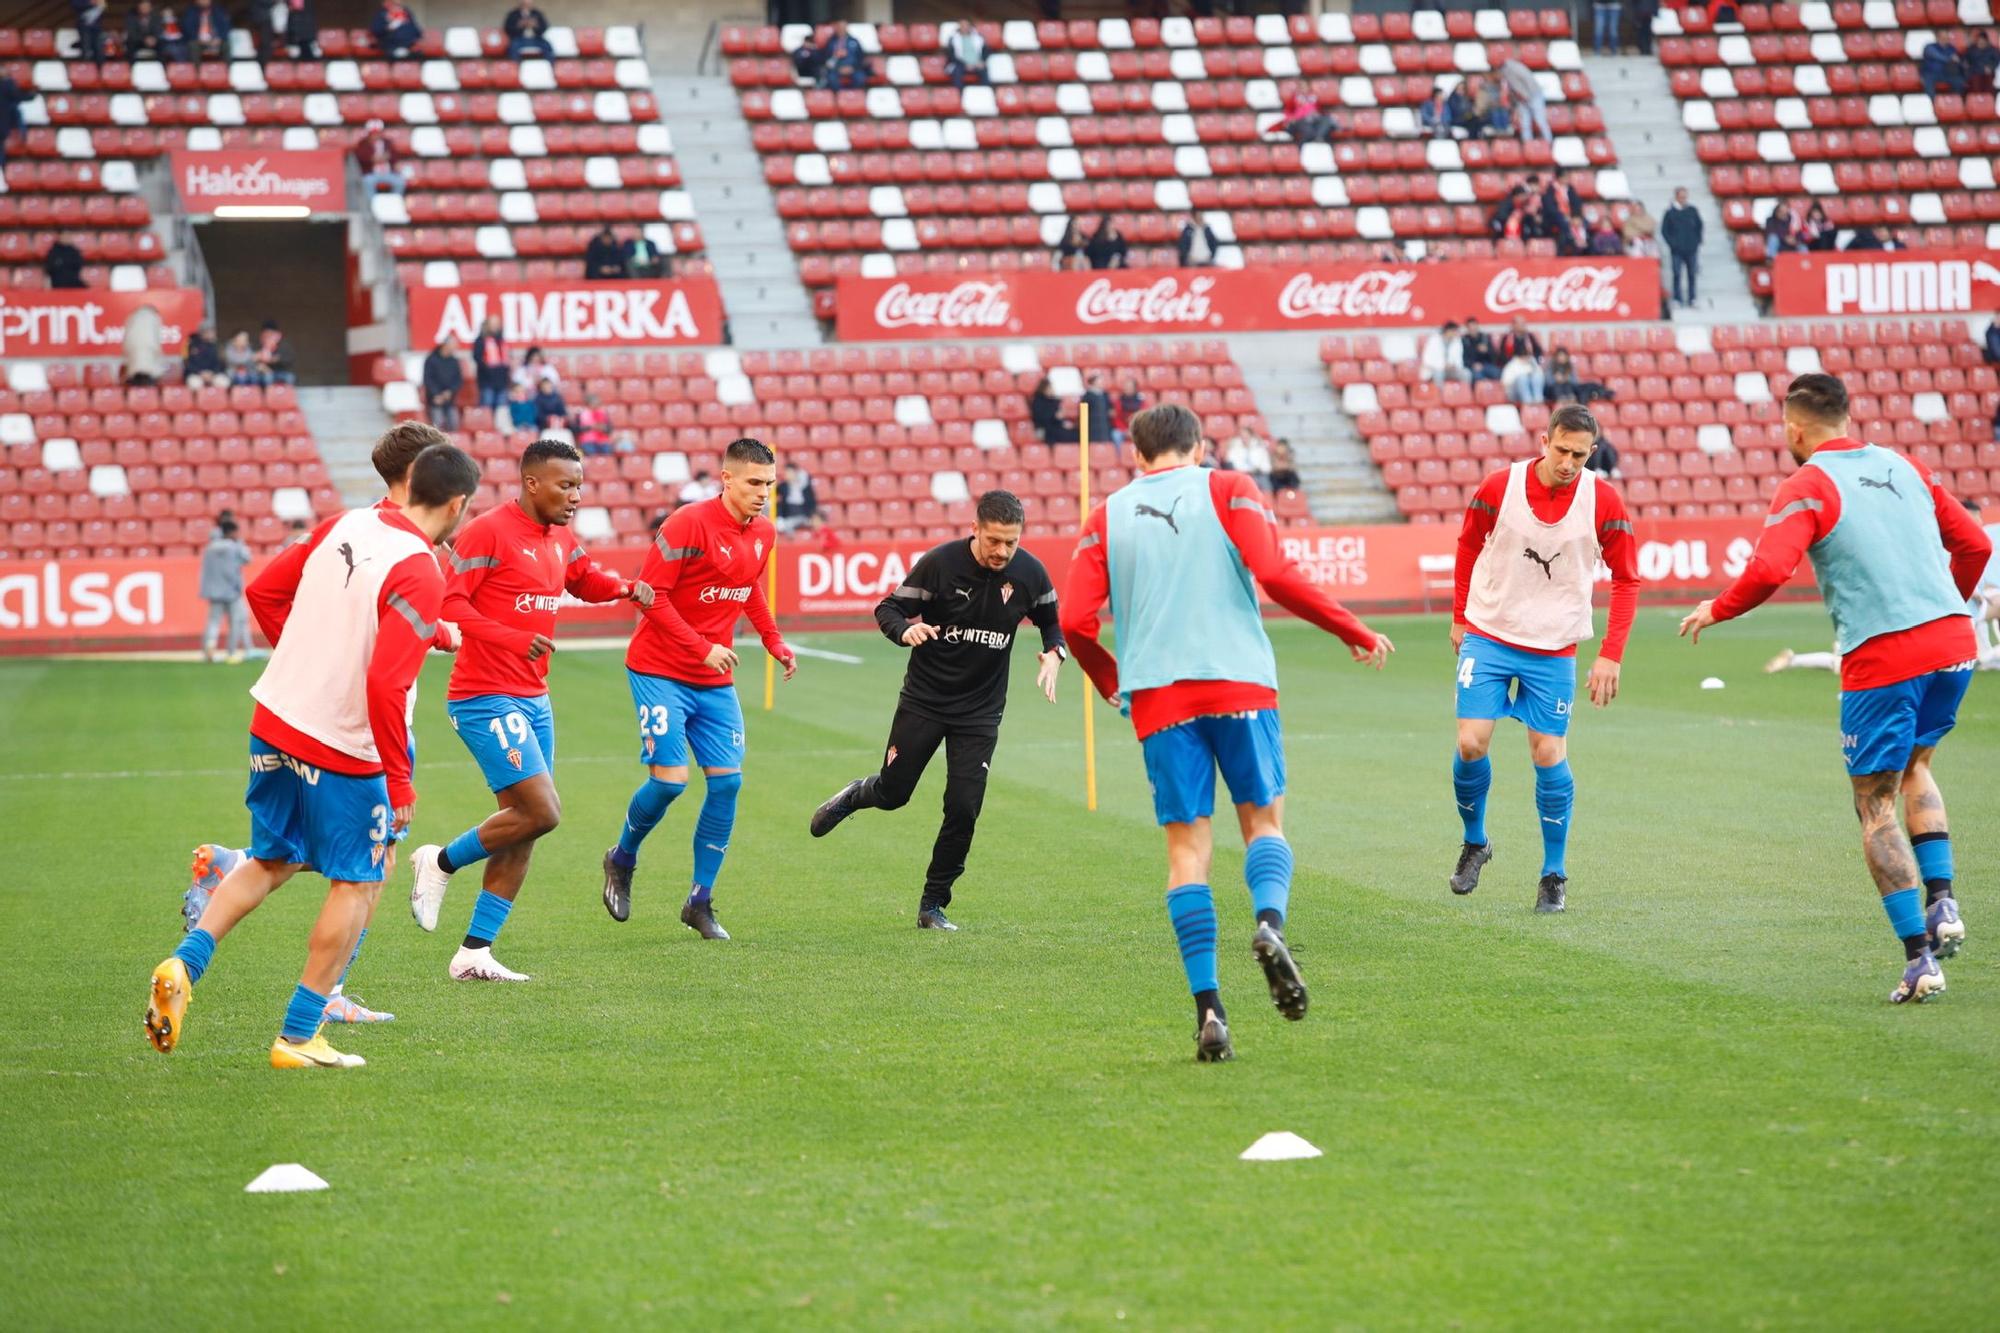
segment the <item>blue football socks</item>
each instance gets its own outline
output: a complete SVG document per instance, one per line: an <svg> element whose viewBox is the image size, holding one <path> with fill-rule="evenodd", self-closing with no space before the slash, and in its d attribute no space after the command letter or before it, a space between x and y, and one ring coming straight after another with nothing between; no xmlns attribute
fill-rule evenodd
<svg viewBox="0 0 2000 1333"><path fill-rule="evenodd" d="M305 1042L312 1038L322 1023L329 997L311 990L301 982L295 988L294 994L287 1006L281 1032L284 1038L293 1042Z"/></svg>
<svg viewBox="0 0 2000 1333"><path fill-rule="evenodd" d="M455 837L443 850L440 859L440 868L450 873L483 860L490 854L478 835L478 825Z"/></svg>
<svg viewBox="0 0 2000 1333"><path fill-rule="evenodd" d="M1191 994L1216 991L1219 987L1217 960L1217 918L1209 885L1191 884L1174 888L1166 894L1166 903L1182 957Z"/></svg>
<svg viewBox="0 0 2000 1333"><path fill-rule="evenodd" d="M1277 929L1282 930L1287 910L1295 857L1287 841L1280 835L1270 835L1254 839L1245 850L1244 873L1252 898L1253 909L1261 922L1267 913L1275 913Z"/></svg>
<svg viewBox="0 0 2000 1333"><path fill-rule="evenodd" d="M342 971L333 988L333 993L338 994L342 992L345 981L360 953L367 936L368 928L364 927L361 931L346 963L343 967Z"/></svg>
<svg viewBox="0 0 2000 1333"><path fill-rule="evenodd" d="M719 874L733 829L738 794L742 785L741 772L708 776L703 804L695 826L693 838L693 890L689 897L696 902L708 902Z"/></svg>
<svg viewBox="0 0 2000 1333"><path fill-rule="evenodd" d="M218 942L210 932L198 928L184 935L173 955L182 961L187 971L191 985L199 982L210 964Z"/></svg>
<svg viewBox="0 0 2000 1333"><path fill-rule="evenodd" d="M637 852L644 839L661 820L670 806L686 789L686 783L665 781L649 775L633 793L613 857L617 863L629 868L636 863Z"/></svg>
<svg viewBox="0 0 2000 1333"><path fill-rule="evenodd" d="M1928 932L1921 894L1917 888L1911 887L1883 895L1881 901L1892 928L1899 939L1908 945L1914 940L1919 941L1927 939Z"/></svg>
<svg viewBox="0 0 2000 1333"><path fill-rule="evenodd" d="M1484 846L1488 840L1485 825L1486 803L1492 780L1491 758L1484 755L1475 760L1468 761L1454 751L1452 775L1455 801L1464 828L1463 841L1476 846Z"/></svg>
<svg viewBox="0 0 2000 1333"><path fill-rule="evenodd" d="M1927 890L1927 903L1951 895L1954 876L1953 855L1948 831L1914 834L1911 840L1922 880Z"/></svg>
<svg viewBox="0 0 2000 1333"><path fill-rule="evenodd" d="M1543 875L1566 875L1565 863L1567 839L1569 835L1573 810L1575 786L1571 770L1566 759L1550 766L1535 768L1536 798L1544 845Z"/></svg>
<svg viewBox="0 0 2000 1333"><path fill-rule="evenodd" d="M489 947L506 922L514 903L482 889L476 901L467 934L463 942L466 948Z"/></svg>

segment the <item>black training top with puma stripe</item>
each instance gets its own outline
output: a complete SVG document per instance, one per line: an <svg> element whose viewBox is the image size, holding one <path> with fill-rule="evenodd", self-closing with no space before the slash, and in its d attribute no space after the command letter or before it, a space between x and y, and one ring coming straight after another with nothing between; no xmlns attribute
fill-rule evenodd
<svg viewBox="0 0 2000 1333"><path fill-rule="evenodd" d="M1065 647L1058 623L1056 592L1043 564L1020 548L1002 570L988 569L973 556L970 538L958 538L932 549L919 559L901 584L879 603L874 614L886 637L900 644L903 635L918 619L939 629L939 636L912 649L900 700L905 708L936 721L952 725L996 726L1004 712L1014 631L1023 619L1032 620L1042 634L1042 652Z"/></svg>

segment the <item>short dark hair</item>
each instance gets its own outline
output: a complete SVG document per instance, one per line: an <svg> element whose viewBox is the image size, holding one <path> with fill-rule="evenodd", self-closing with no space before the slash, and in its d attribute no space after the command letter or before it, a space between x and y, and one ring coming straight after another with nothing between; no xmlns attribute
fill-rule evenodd
<svg viewBox="0 0 2000 1333"><path fill-rule="evenodd" d="M1548 434L1552 436L1558 432L1588 434L1594 442L1600 435L1600 426L1593 414L1585 407L1578 403L1567 403L1555 409L1549 418Z"/></svg>
<svg viewBox="0 0 2000 1333"><path fill-rule="evenodd" d="M1142 459L1149 462L1165 454L1191 451L1203 437L1200 418L1186 406L1176 403L1162 403L1141 412L1131 419L1129 428L1133 444Z"/></svg>
<svg viewBox="0 0 2000 1333"><path fill-rule="evenodd" d="M218 523L218 530L223 537L227 538L234 537L238 531L238 524L232 518L223 518Z"/></svg>
<svg viewBox="0 0 2000 1333"><path fill-rule="evenodd" d="M438 443L425 448L409 466L409 500L412 507L431 508L441 507L455 497L468 497L476 493L480 480L480 470L474 459L464 451L448 443Z"/></svg>
<svg viewBox="0 0 2000 1333"><path fill-rule="evenodd" d="M764 442L750 437L742 437L731 441L724 451L724 463L775 464L775 454Z"/></svg>
<svg viewBox="0 0 2000 1333"><path fill-rule="evenodd" d="M1012 492L1002 489L995 489L983 493L978 499L975 512L976 522L980 524L1025 525L1025 511L1022 501Z"/></svg>
<svg viewBox="0 0 2000 1333"><path fill-rule="evenodd" d="M535 440L524 449L519 465L523 472L538 463L552 459L582 462L583 455L574 444L558 439L545 438Z"/></svg>
<svg viewBox="0 0 2000 1333"><path fill-rule="evenodd" d="M1787 411L1795 411L1823 425L1832 426L1847 420L1850 414L1850 399L1844 383L1835 376L1822 373L1811 373L1798 376L1789 385L1784 406Z"/></svg>
<svg viewBox="0 0 2000 1333"><path fill-rule="evenodd" d="M386 485L394 486L406 479L415 460L424 450L432 446L449 444L449 438L441 429L424 422L407 421L399 423L381 436L371 452L371 462Z"/></svg>

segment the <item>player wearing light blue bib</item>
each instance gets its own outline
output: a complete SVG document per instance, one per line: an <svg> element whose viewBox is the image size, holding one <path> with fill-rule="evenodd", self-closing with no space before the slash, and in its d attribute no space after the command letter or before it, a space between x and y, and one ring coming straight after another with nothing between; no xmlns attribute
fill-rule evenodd
<svg viewBox="0 0 2000 1333"><path fill-rule="evenodd" d="M1198 416L1178 404L1164 404L1135 416L1129 430L1146 472L1092 513L1084 526L1061 605L1061 629L1075 656L1103 697L1129 712L1141 742L1157 820L1165 831L1169 866L1166 902L1197 1013L1196 1058L1204 1063L1232 1059L1233 1047L1219 991L1216 912L1209 886L1216 773L1227 783L1246 845L1244 871L1257 921L1251 944L1279 1013L1291 1021L1304 1018L1309 995L1284 938L1294 857L1281 829L1286 778L1279 721L1275 658L1262 621L1258 585L1286 609L1344 640L1356 661L1379 668L1394 647L1346 611L1280 552L1274 513L1248 475L1201 468L1206 446ZM1099 643L1100 612L1108 606L1116 625L1118 660Z"/></svg>
<svg viewBox="0 0 2000 1333"><path fill-rule="evenodd" d="M1834 626L1841 679L1841 745L1863 834L1863 852L1886 914L1905 952L1905 971L1889 997L1893 1003L1926 1002L1946 989L1938 959L1952 957L1967 934L1953 892L1953 861L1944 801L1931 768L1935 751L1952 726L1972 675L1977 649L1967 605L1994 545L1934 475L1896 453L1849 436L1850 399L1840 379L1810 373L1793 380L1784 405L1787 444L1800 467L1780 485L1753 558L1733 585L1683 619L1681 632L1697 640L1702 629L1747 613L1781 587L1808 557Z"/></svg>

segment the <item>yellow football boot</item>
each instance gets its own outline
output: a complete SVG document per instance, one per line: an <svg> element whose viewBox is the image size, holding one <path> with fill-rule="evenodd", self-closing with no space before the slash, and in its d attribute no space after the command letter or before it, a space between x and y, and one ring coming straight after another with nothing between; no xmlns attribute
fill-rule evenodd
<svg viewBox="0 0 2000 1333"><path fill-rule="evenodd" d="M316 1033L310 1041L300 1044L289 1042L282 1036L275 1038L270 1053L270 1063L274 1069L297 1069L316 1068L345 1069L363 1067L367 1061L361 1056L339 1052L332 1047L321 1033Z"/></svg>
<svg viewBox="0 0 2000 1333"><path fill-rule="evenodd" d="M144 1017L147 1036L154 1048L162 1053L170 1053L175 1047L182 1032L185 1012L190 998L192 985L184 963L178 957L169 957L154 969L151 978L149 1002Z"/></svg>

